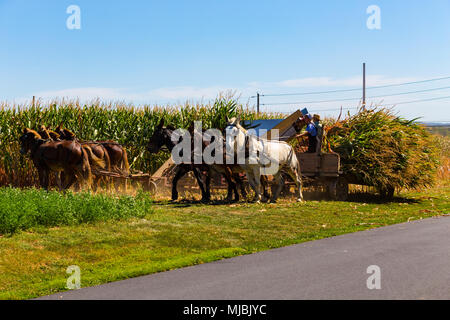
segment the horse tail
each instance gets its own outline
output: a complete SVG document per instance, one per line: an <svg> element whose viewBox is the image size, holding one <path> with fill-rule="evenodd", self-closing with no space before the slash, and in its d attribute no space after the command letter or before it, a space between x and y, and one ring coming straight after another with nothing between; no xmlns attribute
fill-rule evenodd
<svg viewBox="0 0 450 320"><path fill-rule="evenodd" d="M108 150L106 150L105 146L101 144L99 146L102 148L103 152L103 158L105 163L104 168L106 168L106 170L111 171L111 159L109 155Z"/></svg>
<svg viewBox="0 0 450 320"><path fill-rule="evenodd" d="M130 173L130 166L128 160L127 152L125 147L122 147L123 153L122 157L121 166L122 173L126 174L124 175L129 175ZM127 191L127 184L128 186L127 179L126 179L123 180L124 190Z"/></svg>
<svg viewBox="0 0 450 320"><path fill-rule="evenodd" d="M101 146L103 149L104 157L106 166L106 170L110 172L111 172L111 163L109 153L108 153L106 148L102 145ZM104 179L105 179L108 190L110 190L111 182L111 180L112 178L105 176Z"/></svg>
<svg viewBox="0 0 450 320"><path fill-rule="evenodd" d="M106 163L105 160L100 158L95 155L90 147L86 145L83 145L82 148L86 151L88 158L89 164L90 162L91 167L97 167L104 168L106 167Z"/></svg>
<svg viewBox="0 0 450 320"><path fill-rule="evenodd" d="M303 194L302 189L303 187L302 182L302 178L300 162L293 148L292 147L292 151L291 164L292 166L292 162L294 162L296 177L296 178L298 185L297 184L298 190L298 194L299 198L298 199L299 201L303 201Z"/></svg>
<svg viewBox="0 0 450 320"><path fill-rule="evenodd" d="M296 155L296 154L292 148L293 155L292 153L292 161L296 162L295 163L295 170L298 176L301 178L301 172L300 161L299 161L297 156Z"/></svg>
<svg viewBox="0 0 450 320"><path fill-rule="evenodd" d="M127 155L127 152L124 146L123 149L123 153L121 165L122 168L121 168L125 174L129 174L130 172L130 168Z"/></svg>
<svg viewBox="0 0 450 320"><path fill-rule="evenodd" d="M109 154L106 149L103 145L101 145L103 149L105 165L107 170L110 171L111 171L111 163Z"/></svg>
<svg viewBox="0 0 450 320"><path fill-rule="evenodd" d="M92 184L92 179L91 164L90 166L88 151L82 146L81 148L82 156L81 173L84 180L85 181L87 181L89 187L89 189ZM92 150L90 150L91 152L92 154Z"/></svg>

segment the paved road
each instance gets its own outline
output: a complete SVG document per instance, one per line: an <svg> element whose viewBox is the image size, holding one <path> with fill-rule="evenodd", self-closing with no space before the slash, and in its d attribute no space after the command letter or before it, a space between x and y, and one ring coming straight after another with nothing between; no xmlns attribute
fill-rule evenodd
<svg viewBox="0 0 450 320"><path fill-rule="evenodd" d="M396 225L324 239L190 267L67 292L45 297L42 299L249 299L450 299L450 217L440 217ZM376 265L380 267L381 275L381 289L368 290L366 279L372 275L366 272L369 265Z"/></svg>

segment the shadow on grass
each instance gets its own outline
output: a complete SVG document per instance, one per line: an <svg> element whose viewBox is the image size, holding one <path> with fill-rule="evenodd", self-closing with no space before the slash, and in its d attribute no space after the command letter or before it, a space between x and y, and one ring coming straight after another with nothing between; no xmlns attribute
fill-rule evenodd
<svg viewBox="0 0 450 320"><path fill-rule="evenodd" d="M168 200L156 200L152 202L155 204L160 205L164 206L164 205L173 207L174 208L185 208L196 205L225 205L238 204L251 203L253 202L248 202L241 199L241 200L237 202L235 201L229 201L225 200L213 199L208 202L204 202L199 200L185 199L180 199L176 201Z"/></svg>
<svg viewBox="0 0 450 320"><path fill-rule="evenodd" d="M355 192L351 192L345 202L362 203L384 204L395 203L405 203L412 204L421 202L421 200L398 196L389 199L373 193ZM211 206L220 205L226 205L250 203L255 203L252 201L246 200L242 198L237 202L233 201L228 201L224 199L213 199L208 202L203 202L199 200L187 199L182 199L182 198L176 201L166 200L155 200L154 203L158 205L166 205L175 208L184 208L202 204ZM305 201L332 201L325 193L314 191L304 191L303 193ZM280 195L280 200L296 202L295 198L291 195Z"/></svg>
<svg viewBox="0 0 450 320"><path fill-rule="evenodd" d="M422 201L415 199L408 198L397 196L392 197L394 198L385 198L379 195L374 194L362 193L350 193L347 202L357 202L374 203L378 204L397 203L419 203Z"/></svg>

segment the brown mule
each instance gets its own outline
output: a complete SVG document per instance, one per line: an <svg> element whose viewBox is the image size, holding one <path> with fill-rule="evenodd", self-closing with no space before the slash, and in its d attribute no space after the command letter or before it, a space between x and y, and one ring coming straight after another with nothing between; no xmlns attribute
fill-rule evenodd
<svg viewBox="0 0 450 320"><path fill-rule="evenodd" d="M86 142L80 142L83 148L87 150L89 158L91 164L94 177L93 186L95 192L100 185L101 180L104 178L108 190L110 190L110 178L108 177L97 174L94 172L99 169L102 170L111 171L111 164L109 155L106 149L102 144Z"/></svg>
<svg viewBox="0 0 450 320"><path fill-rule="evenodd" d="M50 139L56 141L62 140L60 138L60 135L54 131L51 130L42 125L39 126L38 134L44 139Z"/></svg>
<svg viewBox="0 0 450 320"><path fill-rule="evenodd" d="M43 125L40 125L38 131L37 131L40 136L44 139L49 139L55 141L60 141L60 135L57 133L48 129ZM62 191L62 180L65 176L61 176L61 172L57 171L55 174L56 178L56 182L60 191Z"/></svg>
<svg viewBox="0 0 450 320"><path fill-rule="evenodd" d="M90 188L91 182L91 170L86 151L82 147L77 141L55 141L44 139L35 131L27 128L25 128L20 139L21 146L20 153L23 154L30 152L32 160L39 174L40 185L46 190L48 190L49 182L49 173L52 171L64 171L65 175L65 181L63 185L64 190L68 189L77 179L82 179L83 183L87 181L88 188Z"/></svg>
<svg viewBox="0 0 450 320"><path fill-rule="evenodd" d="M130 174L128 158L126 149L115 141L107 140L109 141L93 141L79 142L83 145L89 146L98 158L105 159L106 167L102 168L110 171L115 171L125 175L129 175ZM75 140L76 137L74 133L67 129L62 127L61 123L55 130L56 133L60 135L61 139L68 140ZM113 178L113 180L117 179L123 183L125 191L127 190L127 179L117 178ZM119 188L119 184L114 184L117 191Z"/></svg>
<svg viewBox="0 0 450 320"><path fill-rule="evenodd" d="M96 191L100 185L101 180L104 178L108 189L110 188L110 178L94 173L99 170L104 170L111 171L111 164L109 155L105 147L101 144L93 142L79 142L85 150L86 150L91 167L92 172L94 177L93 182L93 190ZM56 131L49 131L50 135L53 132L55 137L57 136L60 140L78 141L74 133L67 129L62 128L61 124L54 130Z"/></svg>
<svg viewBox="0 0 450 320"><path fill-rule="evenodd" d="M111 166L111 170L127 176L130 174L130 170L129 165L127 153L126 148L116 142L111 140L103 141L86 142L86 143L102 145L106 150L110 160ZM122 183L125 191L127 191L127 178L116 178L119 183L115 183L116 190L120 190L119 189L120 182Z"/></svg>
<svg viewBox="0 0 450 320"><path fill-rule="evenodd" d="M91 165L91 171L102 169L110 170L110 164L109 157L105 148L100 145L92 145L80 143L87 153L90 165ZM40 134L42 138L46 139L50 139L54 141L69 140L75 140L75 135L70 131L66 129L63 132L63 137L66 139L61 139L61 135L55 131L48 130L43 124L39 128L38 134ZM100 183L102 176L93 174L94 177L93 182L93 187L94 191L96 191ZM57 174L57 183L61 191L61 178L59 172ZM106 183L109 189L109 178L105 177Z"/></svg>

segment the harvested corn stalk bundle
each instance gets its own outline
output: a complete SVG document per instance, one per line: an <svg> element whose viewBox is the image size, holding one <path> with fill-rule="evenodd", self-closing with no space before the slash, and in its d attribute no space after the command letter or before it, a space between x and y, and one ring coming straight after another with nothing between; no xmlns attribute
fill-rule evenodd
<svg viewBox="0 0 450 320"><path fill-rule="evenodd" d="M439 164L439 148L435 137L427 131L425 127L412 120L408 120L395 116L391 109L376 107L372 109L361 109L354 115L349 115L343 120L336 121L327 127L327 139L332 150L340 154L342 167L344 175L364 184L376 187L380 190L423 187L433 184Z"/></svg>

